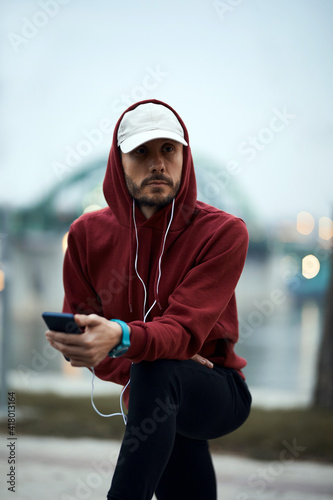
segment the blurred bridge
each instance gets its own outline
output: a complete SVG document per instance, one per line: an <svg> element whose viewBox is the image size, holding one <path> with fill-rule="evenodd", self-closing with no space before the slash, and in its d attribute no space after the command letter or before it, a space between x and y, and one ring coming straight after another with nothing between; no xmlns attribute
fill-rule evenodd
<svg viewBox="0 0 333 500"><path fill-rule="evenodd" d="M98 210L106 205L102 190L107 159L102 159L64 176L43 198L28 208L18 208L9 212L0 208L0 297L0 311L3 319L0 325L0 337L3 355L1 378L3 382L7 368L14 369L19 376L23 389L28 388L31 381L40 373L65 371L71 369L49 350L44 335L45 327L40 315L43 310L61 311L63 294L62 275L63 252L66 246L66 237L70 224L85 211ZM309 299L322 300L328 282L329 242L297 233L296 227L264 227L253 203L241 187L236 177L208 159L198 157L194 159L198 188L198 199L242 218L246 222L250 236L250 244L246 266L237 290L240 314L246 317L253 309L253 300L269 296L273 288L280 288L291 300L302 301ZM304 256L313 255L318 261L320 270L310 278L304 276Z"/></svg>

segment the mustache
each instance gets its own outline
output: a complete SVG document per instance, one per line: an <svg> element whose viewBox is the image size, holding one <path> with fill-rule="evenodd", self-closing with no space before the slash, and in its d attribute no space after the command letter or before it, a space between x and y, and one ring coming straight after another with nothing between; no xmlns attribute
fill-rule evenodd
<svg viewBox="0 0 333 500"><path fill-rule="evenodd" d="M162 174L155 174L150 177L143 180L141 184L141 187L143 187L154 181L162 181L169 185L169 186L173 187L173 182L168 178Z"/></svg>

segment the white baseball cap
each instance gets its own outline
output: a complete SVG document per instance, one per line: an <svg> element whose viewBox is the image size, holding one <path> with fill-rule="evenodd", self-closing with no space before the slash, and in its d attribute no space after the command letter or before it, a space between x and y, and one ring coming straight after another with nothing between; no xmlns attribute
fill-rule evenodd
<svg viewBox="0 0 333 500"><path fill-rule="evenodd" d="M188 147L188 145L184 138L184 131L180 123L174 113L167 107L159 104L151 103L145 103L138 106L134 109L125 113L119 126L117 138L118 145L123 153L128 153L142 144L153 139L163 138L175 140Z"/></svg>

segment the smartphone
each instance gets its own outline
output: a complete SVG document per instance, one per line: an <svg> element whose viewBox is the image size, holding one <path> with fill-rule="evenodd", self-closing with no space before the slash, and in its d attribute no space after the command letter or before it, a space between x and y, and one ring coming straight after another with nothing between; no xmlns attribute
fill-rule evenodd
<svg viewBox="0 0 333 500"><path fill-rule="evenodd" d="M50 330L67 333L74 334L81 334L82 332L80 328L76 323L74 319L74 315L67 313L43 312L42 316L46 324Z"/></svg>

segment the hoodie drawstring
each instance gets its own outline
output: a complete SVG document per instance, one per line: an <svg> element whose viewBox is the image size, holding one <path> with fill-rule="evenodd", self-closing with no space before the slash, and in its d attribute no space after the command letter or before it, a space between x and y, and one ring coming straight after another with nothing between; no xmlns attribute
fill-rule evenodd
<svg viewBox="0 0 333 500"><path fill-rule="evenodd" d="M133 255L132 251L133 245L133 224L132 207L130 210L130 246L129 263L129 267L128 274L129 280L128 285L129 283L128 292L128 300L129 310L131 314L133 312L132 301L132 291L133 287L132 286L132 282L134 277L132 277L132 267Z"/></svg>
<svg viewBox="0 0 333 500"><path fill-rule="evenodd" d="M161 278L161 267L162 257L164 253L166 238L168 234L174 215L175 198L174 200L173 198L172 205L170 219L170 220L167 227L165 231L165 233L163 229L164 237L162 240L162 242L159 260L158 265L158 277L156 285L156 288L155 303L157 302L159 309L162 310L162 307L159 301L159 296L158 296L160 280ZM167 220L167 215L165 221L166 222Z"/></svg>
<svg viewBox="0 0 333 500"><path fill-rule="evenodd" d="M135 230L136 242L136 252L134 265L136 274L143 286L144 292L143 314L143 321L145 321L145 310L146 306L147 294L145 284L143 280L138 272L137 267L138 256L139 244L137 227L135 215L135 201L133 198L133 213L132 211L133 217L133 221Z"/></svg>

